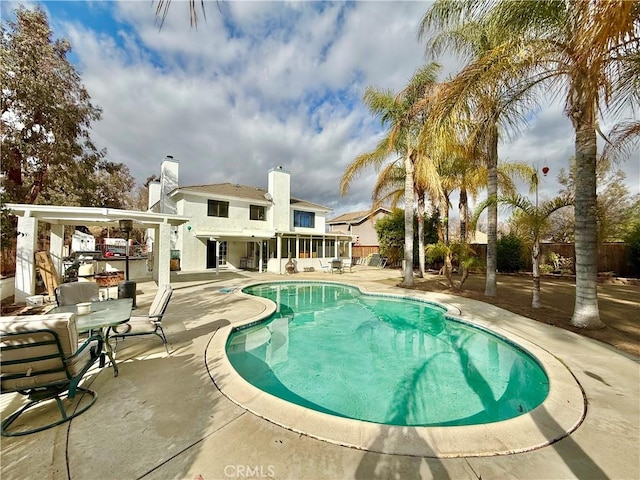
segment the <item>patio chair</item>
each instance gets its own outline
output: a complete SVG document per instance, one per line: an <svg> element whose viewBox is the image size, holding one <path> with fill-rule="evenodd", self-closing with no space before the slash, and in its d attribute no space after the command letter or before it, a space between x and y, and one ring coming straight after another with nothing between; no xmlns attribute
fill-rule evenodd
<svg viewBox="0 0 640 480"><path fill-rule="evenodd" d="M117 339L132 336L147 335L152 334L157 336L161 339L168 355L167 340L162 325L162 321L172 295L173 289L168 283L159 287L157 291L149 311L147 315L132 316L127 323L110 328L111 333L107 332L107 338L113 338Z"/></svg>
<svg viewBox="0 0 640 480"><path fill-rule="evenodd" d="M79 386L80 381L96 360L104 361L102 350L102 341L97 337L91 336L79 346L75 313L61 313L29 316L8 316L0 318L1 394L17 392L28 397L29 402L4 419L1 424L1 436L22 436L51 428L66 422L86 411L95 402L97 395L94 391ZM47 421L36 426L31 426L39 417L33 414L26 419L13 425L24 413L49 400L55 400L59 410L60 416L51 421L50 415L41 414ZM67 401L75 398L78 393L87 394L91 397L87 404L81 397L79 402ZM67 391L67 399L60 398Z"/></svg>
<svg viewBox="0 0 640 480"><path fill-rule="evenodd" d="M352 270L352 260L350 259L346 259L342 261L342 267L343 271L348 268L348 269L351 274Z"/></svg>
<svg viewBox="0 0 640 480"><path fill-rule="evenodd" d="M73 282L69 283L64 283L55 288L55 295L58 306L71 305L84 302L88 302L99 301L99 287L97 283L93 282Z"/></svg>
<svg viewBox="0 0 640 480"><path fill-rule="evenodd" d="M319 260L321 270L325 272L326 273L330 272L331 268L331 265L329 264L323 264L322 260Z"/></svg>

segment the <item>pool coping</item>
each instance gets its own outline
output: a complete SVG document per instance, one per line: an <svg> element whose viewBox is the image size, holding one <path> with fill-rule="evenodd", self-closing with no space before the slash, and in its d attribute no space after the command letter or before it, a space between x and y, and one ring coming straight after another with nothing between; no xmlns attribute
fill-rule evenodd
<svg viewBox="0 0 640 480"><path fill-rule="evenodd" d="M265 309L261 314L221 328L211 338L205 353L205 362L211 378L221 393L237 405L262 418L289 430L338 445L380 453L440 458L475 457L502 455L531 451L551 444L569 435L579 427L586 415L587 404L583 389L566 365L555 356L522 333L500 327L488 318L484 318L481 311L463 311L441 300L443 296L415 291L400 294L373 292L347 282L293 280L283 281L248 282L232 294L263 303ZM391 426L339 417L312 410L286 401L262 391L242 378L231 365L226 354L227 339L234 330L260 322L270 316L277 308L271 300L244 294L241 290L249 286L267 283L293 283L333 284L346 285L357 289L364 294L376 296L415 299L441 305L447 309L446 315L497 334L531 354L542 366L549 379L549 393L543 403L529 413L504 421L480 425L435 427ZM472 300L480 307L486 305Z"/></svg>

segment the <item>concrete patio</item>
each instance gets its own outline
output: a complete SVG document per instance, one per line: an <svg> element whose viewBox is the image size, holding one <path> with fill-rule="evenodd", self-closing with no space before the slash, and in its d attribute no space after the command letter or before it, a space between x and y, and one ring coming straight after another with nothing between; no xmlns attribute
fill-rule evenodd
<svg viewBox="0 0 640 480"><path fill-rule="evenodd" d="M168 356L156 336L118 342L119 377L109 368L91 370L84 382L98 393L98 400L86 413L59 427L25 437L1 438L1 479L189 479L258 478L303 479L382 478L493 479L640 478L640 359L579 335L542 324L477 301L440 294L423 294L429 298L450 304L467 316L506 330L542 348L565 365L583 389L587 400L586 417L580 426L568 436L548 446L517 454L455 458L397 455L383 454L337 445L283 428L243 409L218 390L208 366L219 329L265 313L265 302L240 296L233 289L256 281L309 280L341 281L361 287L365 291L403 294L407 291L377 282L382 279L399 277L398 271L356 267L351 274L333 275L321 272L296 274L290 277L262 273L180 274L171 276L174 292L164 324L171 350ZM155 293L155 283L138 284L138 309L145 312ZM0 395L2 417L15 410L23 399L14 394Z"/></svg>

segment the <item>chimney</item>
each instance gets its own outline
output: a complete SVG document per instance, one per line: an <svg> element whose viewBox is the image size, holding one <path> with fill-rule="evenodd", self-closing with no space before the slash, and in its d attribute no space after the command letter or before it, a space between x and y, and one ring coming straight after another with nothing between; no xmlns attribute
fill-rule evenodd
<svg viewBox="0 0 640 480"><path fill-rule="evenodd" d="M272 198L272 204L271 208L272 216L272 225L274 229L281 231L291 231L290 212L290 172L284 170L282 165L270 170L268 176L268 191Z"/></svg>
<svg viewBox="0 0 640 480"><path fill-rule="evenodd" d="M167 155L161 166L160 183L160 197L159 212L169 214L177 214L177 208L175 202L170 199L168 194L178 187L178 178L179 164L177 160L174 160L173 156Z"/></svg>

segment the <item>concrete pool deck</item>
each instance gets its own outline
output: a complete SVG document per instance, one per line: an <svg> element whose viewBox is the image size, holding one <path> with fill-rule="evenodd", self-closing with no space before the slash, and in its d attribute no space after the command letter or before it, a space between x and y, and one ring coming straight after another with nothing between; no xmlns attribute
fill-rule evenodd
<svg viewBox="0 0 640 480"><path fill-rule="evenodd" d="M267 274L240 273L177 275L171 279L175 290L164 323L171 349L169 356L155 336L130 339L118 344L119 377L114 377L111 368L91 371L85 379L98 394L98 400L88 411L64 425L29 436L1 439L1 478L6 479L46 478L93 479L154 479L283 478L300 479L383 478L532 478L589 478L640 479L640 359L593 340L509 313L496 307L468 299L440 294L426 297L457 307L468 318L474 317L535 344L566 366L585 392L587 403L585 420L571 434L547 446L516 454L483 457L433 458L425 445L424 456L382 454L338 445L285 429L240 407L217 389L207 365L222 328L266 314L265 303L233 293L234 288L258 281L313 280L343 281L372 292L406 294L405 290L379 283L381 279L399 277L398 271L358 268L351 273L332 275L320 272L296 274L290 277ZM157 287L152 283L138 284L138 305L142 312L150 304ZM17 394L0 395L2 417L13 411L23 401ZM383 451L386 444L396 441L381 430L379 436L369 440L371 450ZM546 435L554 419L539 423L539 434ZM510 433L516 438L522 433L515 429ZM219 383L230 378L214 378Z"/></svg>

